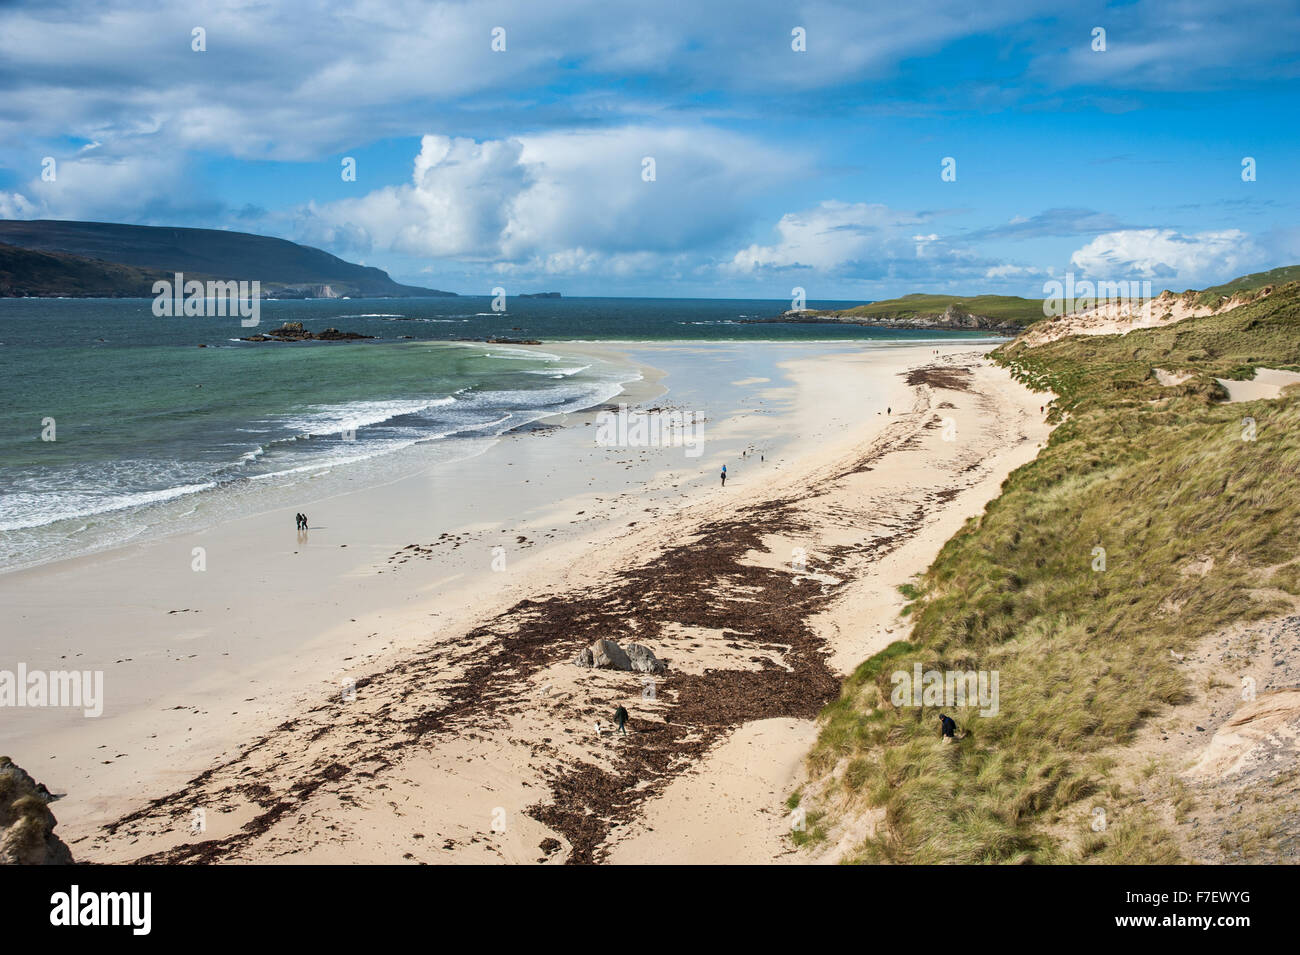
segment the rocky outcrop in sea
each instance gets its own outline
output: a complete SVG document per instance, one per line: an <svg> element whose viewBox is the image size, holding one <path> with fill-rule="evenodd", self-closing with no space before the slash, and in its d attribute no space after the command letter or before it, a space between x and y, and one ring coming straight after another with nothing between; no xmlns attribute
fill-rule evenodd
<svg viewBox="0 0 1300 955"><path fill-rule="evenodd" d="M266 333L241 338L242 341L255 342L274 341L278 342L319 341L346 341L372 339L376 337L353 332L342 332L336 328L328 328L318 334L305 329L302 322L285 322L278 328Z"/></svg>

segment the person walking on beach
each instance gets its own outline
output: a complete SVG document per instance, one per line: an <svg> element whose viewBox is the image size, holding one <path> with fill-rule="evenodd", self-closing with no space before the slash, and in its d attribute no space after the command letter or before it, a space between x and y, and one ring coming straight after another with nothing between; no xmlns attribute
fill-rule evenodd
<svg viewBox="0 0 1300 955"><path fill-rule="evenodd" d="M626 735L625 726L628 719L628 711L620 704L615 711L614 716L614 720L621 735Z"/></svg>
<svg viewBox="0 0 1300 955"><path fill-rule="evenodd" d="M296 513L296 527L299 532L303 529L304 521L304 516L300 513Z"/></svg>
<svg viewBox="0 0 1300 955"><path fill-rule="evenodd" d="M301 528L304 532L308 530L308 519L304 513L301 517Z"/></svg>
<svg viewBox="0 0 1300 955"><path fill-rule="evenodd" d="M727 476L727 469L725 463L721 470L721 483L724 488Z"/></svg>
<svg viewBox="0 0 1300 955"><path fill-rule="evenodd" d="M939 716L940 720L942 737L945 741L950 740L955 740L955 736L956 726L955 721L946 715L940 714Z"/></svg>

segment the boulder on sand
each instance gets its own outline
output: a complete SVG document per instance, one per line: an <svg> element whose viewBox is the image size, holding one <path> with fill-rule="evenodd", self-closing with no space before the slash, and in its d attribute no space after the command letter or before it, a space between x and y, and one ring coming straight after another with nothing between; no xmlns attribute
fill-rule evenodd
<svg viewBox="0 0 1300 955"><path fill-rule="evenodd" d="M649 648L639 644L628 644L626 650L613 641L601 639L596 641L589 647L582 649L574 660L575 664L581 666L641 672L658 673L667 669L666 664L657 658Z"/></svg>
<svg viewBox="0 0 1300 955"><path fill-rule="evenodd" d="M593 666L597 668L608 668L622 670L630 670L630 661L627 655L616 642L602 639L594 642L590 648L593 659Z"/></svg>
<svg viewBox="0 0 1300 955"><path fill-rule="evenodd" d="M648 673L659 673L666 670L667 666L663 661L659 660L649 648L639 644L632 643L627 645L626 652L630 662L630 667L633 671Z"/></svg>
<svg viewBox="0 0 1300 955"><path fill-rule="evenodd" d="M57 821L47 804L53 798L45 787L6 757L0 757L0 864L26 864L31 865L72 864L71 850L53 833Z"/></svg>

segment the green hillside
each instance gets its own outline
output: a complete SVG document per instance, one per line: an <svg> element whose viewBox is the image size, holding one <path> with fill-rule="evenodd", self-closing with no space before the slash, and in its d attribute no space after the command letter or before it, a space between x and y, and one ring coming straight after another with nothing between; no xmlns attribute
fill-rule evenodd
<svg viewBox="0 0 1300 955"><path fill-rule="evenodd" d="M1011 296L987 295L964 297L923 293L914 293L899 298L881 301L831 313L838 316L853 316L883 318L911 318L942 315L948 308L953 307L966 314L982 316L1001 322L1022 326L1027 325L1044 317L1042 301Z"/></svg>
<svg viewBox="0 0 1300 955"><path fill-rule="evenodd" d="M871 810L883 810L883 821L854 853L855 860L926 863L1108 862L1145 863L1179 861L1181 841L1138 789L1147 783L1115 770L1138 730L1187 698L1190 686L1175 657L1220 627L1288 612L1300 590L1300 448L1300 389L1291 388L1279 399L1227 405L1215 377L1248 377L1256 366L1300 370L1300 284L1229 312L1120 336L1075 337L1035 347L1010 342L992 355L1025 384L1057 393L1050 412L1061 423L1035 460L1010 474L999 497L948 541L929 570L907 590L913 634L858 667L823 715L824 725L808 763L825 829ZM910 670L914 662L939 670L1000 670L1001 710L995 717L962 717L971 735L954 746L940 744L934 707L897 709L889 705L889 671ZM1264 830L1291 816L1268 800L1292 799L1293 787L1250 793L1241 820L1214 836L1233 861L1266 861L1276 842ZM1178 779L1153 763L1180 826L1193 826L1197 806ZM1183 385L1161 387L1154 368L1192 373ZM1092 832L1090 811L1103 806L1110 826ZM1241 439L1245 417L1255 420L1257 439ZM1097 547L1105 548L1105 572L1093 568Z"/></svg>
<svg viewBox="0 0 1300 955"><path fill-rule="evenodd" d="M1300 281L1300 265L1291 265L1239 277L1221 285L1208 288L1198 293L1197 300L1199 304L1216 304L1221 300L1241 293L1254 291L1267 286L1277 286L1292 282Z"/></svg>

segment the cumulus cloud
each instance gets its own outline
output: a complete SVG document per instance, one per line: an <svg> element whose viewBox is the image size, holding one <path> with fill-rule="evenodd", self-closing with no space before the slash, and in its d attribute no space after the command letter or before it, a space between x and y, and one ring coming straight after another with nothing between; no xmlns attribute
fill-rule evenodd
<svg viewBox="0 0 1300 955"><path fill-rule="evenodd" d="M802 159L733 134L705 129L635 127L531 135L487 141L424 135L409 184L378 189L359 198L310 205L298 216L297 229L301 239L356 251L517 263L527 261L588 268L600 257L619 268L644 253L670 254L723 240L744 224L746 203L759 193L802 168Z"/></svg>
<svg viewBox="0 0 1300 955"><path fill-rule="evenodd" d="M883 291L887 296L920 289L963 292L990 290L990 286L1010 292L1021 292L1028 277L1050 274L1046 268L992 258L987 250L968 236L955 237L938 231L922 231L918 227L932 226L941 216L936 213L906 211L879 204L826 200L813 207L784 215L775 225L776 240L770 244L752 244L736 252L719 270L723 274L761 279L781 274L842 288L857 288L867 295Z"/></svg>
<svg viewBox="0 0 1300 955"><path fill-rule="evenodd" d="M0 192L0 219L17 219L38 218L40 214L39 207L20 193L10 193Z"/></svg>
<svg viewBox="0 0 1300 955"><path fill-rule="evenodd" d="M298 226L304 239L338 248L347 246L364 253L374 250L429 257L496 258L508 233L514 204L533 179L529 169L519 161L524 147L517 139L479 143L469 139L429 135L423 137L410 184L380 188L359 198L308 207Z"/></svg>
<svg viewBox="0 0 1300 955"><path fill-rule="evenodd" d="M44 164L33 170L35 174L14 193L0 194L0 218L39 218L113 220L118 219L133 220L158 216L212 213L218 204L186 197L186 160L179 156L138 154L109 155L93 144L82 149L71 158L54 160L51 180L43 176Z"/></svg>
<svg viewBox="0 0 1300 955"><path fill-rule="evenodd" d="M1236 229L1183 234L1171 229L1138 229L1101 234L1072 254L1071 264L1086 275L1101 278L1136 277L1169 281L1199 281L1228 278L1251 271L1265 259L1265 254L1252 237Z"/></svg>
<svg viewBox="0 0 1300 955"><path fill-rule="evenodd" d="M825 200L812 208L784 215L775 225L776 241L769 245L753 244L736 252L723 269L733 275L805 270L825 277L867 282L889 279L947 284L983 275L987 269L1001 265L937 232L920 232L917 228L935 220L935 214L898 210L882 204Z"/></svg>
<svg viewBox="0 0 1300 955"><path fill-rule="evenodd" d="M733 270L749 272L761 269L800 269L833 270L858 263L880 262L922 254L923 247L939 237L912 234L912 228L925 220L916 214L896 211L882 204L850 203L827 199L811 209L784 215L776 225L777 241L770 245L753 244L737 252L731 262Z"/></svg>

